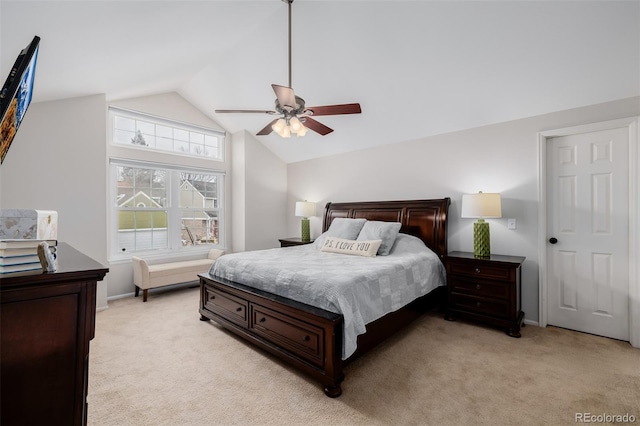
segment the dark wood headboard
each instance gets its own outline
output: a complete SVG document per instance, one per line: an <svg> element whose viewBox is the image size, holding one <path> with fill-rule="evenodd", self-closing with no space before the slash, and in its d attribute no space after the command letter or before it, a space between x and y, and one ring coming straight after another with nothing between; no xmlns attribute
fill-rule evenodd
<svg viewBox="0 0 640 426"><path fill-rule="evenodd" d="M451 199L447 197L442 199L398 201L356 202L327 203L325 207L322 232L326 232L334 218L364 218L368 220L395 222L401 222L400 232L418 237L441 258L447 254L447 214Z"/></svg>

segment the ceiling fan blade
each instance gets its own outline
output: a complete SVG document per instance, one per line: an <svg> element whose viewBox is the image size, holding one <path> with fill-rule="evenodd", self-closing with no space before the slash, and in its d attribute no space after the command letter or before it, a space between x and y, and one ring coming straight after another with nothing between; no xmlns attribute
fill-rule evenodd
<svg viewBox="0 0 640 426"><path fill-rule="evenodd" d="M270 122L270 123L257 133L257 135L266 135L270 134L273 130L272 129L272 125L279 119L275 119Z"/></svg>
<svg viewBox="0 0 640 426"><path fill-rule="evenodd" d="M272 110L215 110L215 113L260 113L273 114L277 114L277 112Z"/></svg>
<svg viewBox="0 0 640 426"><path fill-rule="evenodd" d="M292 88L278 85L272 83L272 87L275 93L279 103L283 107L288 106L292 108L292 109L296 109L298 106L296 101L294 92Z"/></svg>
<svg viewBox="0 0 640 426"><path fill-rule="evenodd" d="M334 130L321 123L307 116L304 121L303 124L306 128L310 129L324 136L330 133Z"/></svg>
<svg viewBox="0 0 640 426"><path fill-rule="evenodd" d="M310 113L310 115L317 116L335 115L344 114L357 114L361 113L361 108L359 103L352 103L348 104L330 105L325 106L321 106L309 107L305 108L305 113Z"/></svg>

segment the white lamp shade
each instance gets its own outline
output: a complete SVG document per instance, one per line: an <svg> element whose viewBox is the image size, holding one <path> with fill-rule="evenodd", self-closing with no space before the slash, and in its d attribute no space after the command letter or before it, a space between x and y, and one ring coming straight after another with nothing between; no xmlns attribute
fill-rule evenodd
<svg viewBox="0 0 640 426"><path fill-rule="evenodd" d="M313 202L304 201L296 202L295 216L300 217L306 217L315 216L316 210L316 204Z"/></svg>
<svg viewBox="0 0 640 426"><path fill-rule="evenodd" d="M501 210L501 198L499 193L484 193L480 192L476 194L464 194L462 197L461 218L498 218L502 217Z"/></svg>

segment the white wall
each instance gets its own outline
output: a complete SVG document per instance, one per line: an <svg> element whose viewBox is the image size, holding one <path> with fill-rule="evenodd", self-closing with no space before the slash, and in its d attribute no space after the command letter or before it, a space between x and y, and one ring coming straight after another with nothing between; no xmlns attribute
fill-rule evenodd
<svg viewBox="0 0 640 426"><path fill-rule="evenodd" d="M0 168L0 205L4 208L28 208L57 210L59 217L58 239L69 244L104 265L108 265L106 241L107 233L107 208L105 195L107 188L106 159L106 115L105 98L102 94L71 99L31 104L4 162ZM108 273L104 280L98 284L97 299L98 309L107 305L107 289L112 277Z"/></svg>
<svg viewBox="0 0 640 426"><path fill-rule="evenodd" d="M233 135L232 144L233 169L232 173L233 185L232 191L233 217L233 251L256 250L279 247L278 238L286 237L287 221L287 169L286 164L271 152L250 133L243 131Z"/></svg>
<svg viewBox="0 0 640 426"><path fill-rule="evenodd" d="M449 212L449 250L473 251L472 227L473 219L460 219L460 203L462 194L480 191L502 193L503 219L487 219L491 226L491 253L527 256L523 269L522 305L528 321L538 322L538 311L538 144L537 133L541 131L631 116L640 115L640 97L628 99L441 135L312 160L288 164L288 231L293 236L299 232L299 219L293 215L295 201L306 199L318 203L318 217L312 218L312 237L318 236L321 231L321 215L325 202L419 199L451 197L452 203ZM517 230L506 230L507 218L517 218Z"/></svg>
<svg viewBox="0 0 640 426"><path fill-rule="evenodd" d="M231 236L230 251L237 252L245 251L245 247L246 243L245 238L245 215L246 211L245 204L246 199L245 195L246 191L246 170L245 151L247 132L243 131L232 134L231 140L231 157L232 165L231 178L233 182L231 189L231 209L232 209L230 226L231 232Z"/></svg>

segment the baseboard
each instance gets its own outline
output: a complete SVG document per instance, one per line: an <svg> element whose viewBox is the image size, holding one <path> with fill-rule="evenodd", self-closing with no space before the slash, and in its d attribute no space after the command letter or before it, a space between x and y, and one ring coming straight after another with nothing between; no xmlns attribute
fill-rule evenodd
<svg viewBox="0 0 640 426"><path fill-rule="evenodd" d="M116 295L108 297L107 298L108 303L110 301L125 298L132 297L136 294L133 292L129 293L128 293Z"/></svg>
<svg viewBox="0 0 640 426"><path fill-rule="evenodd" d="M528 320L530 319L525 319L523 324L535 326L539 326L539 322L538 321Z"/></svg>

